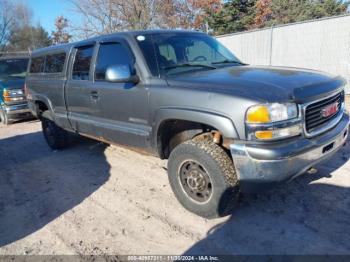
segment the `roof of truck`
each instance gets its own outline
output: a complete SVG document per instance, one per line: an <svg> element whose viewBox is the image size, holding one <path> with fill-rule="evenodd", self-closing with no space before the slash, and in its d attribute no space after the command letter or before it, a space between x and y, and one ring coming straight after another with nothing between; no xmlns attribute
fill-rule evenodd
<svg viewBox="0 0 350 262"><path fill-rule="evenodd" d="M34 50L31 55L33 56L45 53L49 53L57 51L65 51L69 50L72 46L83 45L100 39L105 37L122 36L131 36L152 34L171 33L204 33L202 32L197 31L181 30L166 30L158 29L156 30L143 30L131 31L117 32L115 33L102 35L75 42L63 44L54 45L47 47Z"/></svg>

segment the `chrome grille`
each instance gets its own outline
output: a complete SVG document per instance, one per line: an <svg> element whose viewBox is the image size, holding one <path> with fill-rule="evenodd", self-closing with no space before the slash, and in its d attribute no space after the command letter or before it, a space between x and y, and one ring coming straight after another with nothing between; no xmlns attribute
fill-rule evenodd
<svg viewBox="0 0 350 262"><path fill-rule="evenodd" d="M331 121L339 116L339 114L342 114L342 105L344 101L344 92L340 92L340 93L308 105L305 109L305 131L310 134L315 132L319 129L323 128L328 125ZM322 114L322 110L328 106L334 104L332 103L338 102L338 110L335 114L325 117Z"/></svg>

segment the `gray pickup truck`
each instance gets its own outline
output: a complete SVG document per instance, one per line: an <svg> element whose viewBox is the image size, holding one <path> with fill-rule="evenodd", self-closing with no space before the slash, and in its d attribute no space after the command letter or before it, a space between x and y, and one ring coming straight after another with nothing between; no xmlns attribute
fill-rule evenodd
<svg viewBox="0 0 350 262"><path fill-rule="evenodd" d="M168 160L168 175L171 186L176 196L185 208L203 217L211 218L229 214L240 192L257 192L284 181L288 181L305 172L319 162L330 157L345 143L348 133L349 117L344 108L344 82L342 78L310 70L291 68L252 66L243 63L215 39L200 32L154 30L116 33L73 43L44 48L33 52L26 80L29 106L33 114L41 119L44 136L49 146L54 149L61 149L68 146L70 133L75 133L112 144L120 144L138 148Z"/></svg>

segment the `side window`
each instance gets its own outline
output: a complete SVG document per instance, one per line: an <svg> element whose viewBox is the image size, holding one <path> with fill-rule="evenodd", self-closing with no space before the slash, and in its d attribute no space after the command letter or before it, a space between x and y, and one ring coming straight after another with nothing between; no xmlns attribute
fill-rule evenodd
<svg viewBox="0 0 350 262"><path fill-rule="evenodd" d="M101 44L99 50L96 64L95 73L95 79L98 80L105 80L105 73L108 67L112 65L131 65L133 61L133 58L131 54L129 49L122 44L120 43L104 43L106 44Z"/></svg>
<svg viewBox="0 0 350 262"><path fill-rule="evenodd" d="M73 66L72 79L77 80L87 80L89 79L89 75L91 60L93 53L94 46L90 45L91 46L86 46L77 48L77 52L76 52L74 64Z"/></svg>
<svg viewBox="0 0 350 262"><path fill-rule="evenodd" d="M45 57L43 56L39 56L41 57L35 57L31 58L30 73L39 73L43 72L44 68Z"/></svg>
<svg viewBox="0 0 350 262"><path fill-rule="evenodd" d="M66 55L65 53L59 53L57 54L47 55L46 59L45 68L45 72L48 73L61 73L63 70L64 65L65 61Z"/></svg>

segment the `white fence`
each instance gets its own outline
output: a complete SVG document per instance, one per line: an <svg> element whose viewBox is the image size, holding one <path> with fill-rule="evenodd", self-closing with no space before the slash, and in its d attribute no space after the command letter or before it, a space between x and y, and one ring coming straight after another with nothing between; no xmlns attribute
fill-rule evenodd
<svg viewBox="0 0 350 262"><path fill-rule="evenodd" d="M219 36L217 38L239 58L244 62L251 64L260 65L289 66L294 67L308 68L327 72L344 77L348 81L346 92L350 94L350 15L341 16L304 22L284 25L264 29Z"/></svg>

